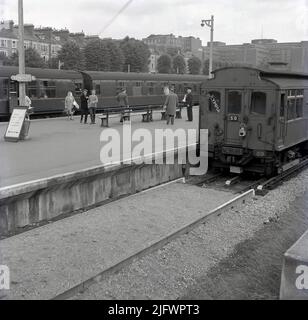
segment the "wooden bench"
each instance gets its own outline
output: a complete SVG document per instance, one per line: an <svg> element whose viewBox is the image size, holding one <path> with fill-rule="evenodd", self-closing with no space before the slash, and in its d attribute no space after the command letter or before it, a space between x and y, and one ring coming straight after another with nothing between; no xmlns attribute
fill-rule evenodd
<svg viewBox="0 0 308 320"><path fill-rule="evenodd" d="M162 109L162 106L154 105L152 105L148 106L133 106L128 108L118 107L110 107L103 109L102 115L98 115L98 118L101 119L101 126L104 127L109 127L109 119L114 116L118 116L123 114L123 121L129 121L132 114L139 115L143 116L142 117L142 121L145 122L152 122L153 120L153 111L157 109Z"/></svg>

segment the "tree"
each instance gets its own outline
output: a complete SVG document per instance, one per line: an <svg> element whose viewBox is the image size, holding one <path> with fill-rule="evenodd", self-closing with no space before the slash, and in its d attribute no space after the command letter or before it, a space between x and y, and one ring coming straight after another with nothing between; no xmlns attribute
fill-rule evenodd
<svg viewBox="0 0 308 320"><path fill-rule="evenodd" d="M52 57L48 62L48 67L51 69L59 69L59 65L60 61L58 57Z"/></svg>
<svg viewBox="0 0 308 320"><path fill-rule="evenodd" d="M166 53L172 57L174 57L178 55L179 53L179 49L170 47L168 47L166 51Z"/></svg>
<svg viewBox="0 0 308 320"><path fill-rule="evenodd" d="M109 48L107 42L99 39L100 40L94 40L88 43L85 48L84 50L85 60L86 69L90 71L110 71L111 67L111 57Z"/></svg>
<svg viewBox="0 0 308 320"><path fill-rule="evenodd" d="M151 53L150 52L148 46L141 41L133 39L127 37L121 41L120 46L124 55L124 62L123 71L127 71L129 65L132 72L148 72L149 58Z"/></svg>
<svg viewBox="0 0 308 320"><path fill-rule="evenodd" d="M197 57L194 56L188 60L188 66L190 74L194 74L195 75L200 74L200 72L202 64L201 60Z"/></svg>
<svg viewBox="0 0 308 320"><path fill-rule="evenodd" d="M84 68L84 56L80 48L76 43L72 41L69 41L64 44L63 45L58 55L59 60L63 63L63 69L70 70L79 70L77 69L83 70Z"/></svg>
<svg viewBox="0 0 308 320"><path fill-rule="evenodd" d="M182 55L178 55L173 58L173 72L176 73L181 74L185 74L186 72L186 62Z"/></svg>
<svg viewBox="0 0 308 320"><path fill-rule="evenodd" d="M109 52L110 62L110 71L122 71L125 59L122 50L118 44L114 41L110 40L104 40L104 42Z"/></svg>
<svg viewBox="0 0 308 320"><path fill-rule="evenodd" d="M160 56L157 63L157 68L159 73L170 74L172 69L172 60L170 56L166 54Z"/></svg>
<svg viewBox="0 0 308 320"><path fill-rule="evenodd" d="M27 48L25 51L25 65L26 67L39 68L46 68L47 66L45 61L40 55L34 48ZM19 56L17 51L16 53L12 54L8 59L4 60L4 65L18 66L19 64Z"/></svg>

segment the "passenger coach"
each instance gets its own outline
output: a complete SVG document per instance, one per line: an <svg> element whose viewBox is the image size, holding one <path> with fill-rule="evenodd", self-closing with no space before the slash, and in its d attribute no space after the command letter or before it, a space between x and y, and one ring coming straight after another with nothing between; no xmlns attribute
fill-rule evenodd
<svg viewBox="0 0 308 320"><path fill-rule="evenodd" d="M201 88L200 109L200 129L209 129L209 153L213 166L229 170L233 173L240 173L247 171L269 175L286 170L299 162L300 158L307 153L308 127L308 75L296 73L276 72L267 71L244 67L238 68L222 68L214 72L214 78L204 82Z"/></svg>
<svg viewBox="0 0 308 320"><path fill-rule="evenodd" d="M58 115L64 112L64 101L68 91L72 91L77 101L80 94L83 88L90 90L95 89L99 99L98 110L108 107L112 107L117 105L116 95L125 87L129 96L129 104L132 106L163 105L165 99L163 90L165 86L174 86L176 92L182 100L188 87L192 88L195 105L199 104L200 83L206 78L205 76L185 75L171 75L136 73L104 72L97 72L87 71L81 72L65 70L42 69L36 68L27 68L26 73L35 76L36 80L26 85L26 93L31 98L34 109L34 114L41 115ZM1 66L0 69L0 119L9 117L14 107L18 105L18 83L11 80L11 76L18 74L18 67Z"/></svg>

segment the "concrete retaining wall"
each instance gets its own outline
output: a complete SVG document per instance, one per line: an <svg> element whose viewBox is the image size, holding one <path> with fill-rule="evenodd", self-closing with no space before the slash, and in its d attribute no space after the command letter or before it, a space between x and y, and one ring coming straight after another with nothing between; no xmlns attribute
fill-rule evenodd
<svg viewBox="0 0 308 320"><path fill-rule="evenodd" d="M82 209L87 209L124 196L131 195L155 186L175 180L183 176L183 165L157 165L153 164L143 165L125 165L114 165L97 167L77 172L67 174L0 189L0 236L5 236L14 233L21 228L27 227L37 223L51 220L65 214L70 214Z"/></svg>

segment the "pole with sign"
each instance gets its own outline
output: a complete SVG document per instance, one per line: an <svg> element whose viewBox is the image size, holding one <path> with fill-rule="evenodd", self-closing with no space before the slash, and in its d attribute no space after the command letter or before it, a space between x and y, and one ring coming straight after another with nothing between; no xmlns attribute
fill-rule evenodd
<svg viewBox="0 0 308 320"><path fill-rule="evenodd" d="M5 140L7 141L16 142L24 139L28 134L29 129L30 125L30 121L28 118L28 110L29 106L26 100L26 83L31 82L36 80L34 76L25 73L25 59L24 36L23 6L23 0L18 0L18 8L19 24L18 28L19 40L18 44L19 62L19 74L11 77L12 80L19 82L19 106L15 107L12 113L10 121L5 134Z"/></svg>

